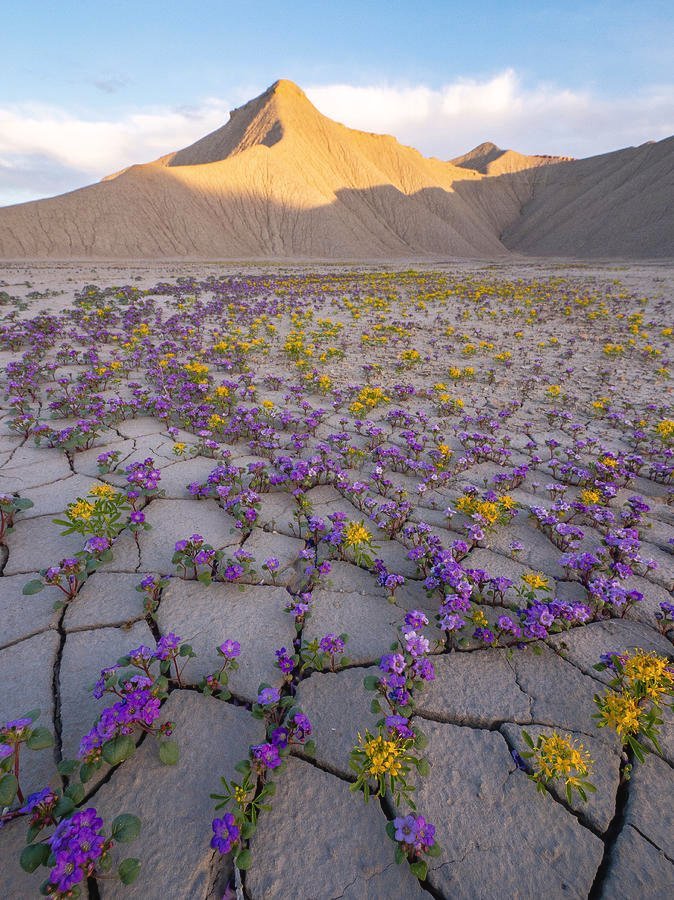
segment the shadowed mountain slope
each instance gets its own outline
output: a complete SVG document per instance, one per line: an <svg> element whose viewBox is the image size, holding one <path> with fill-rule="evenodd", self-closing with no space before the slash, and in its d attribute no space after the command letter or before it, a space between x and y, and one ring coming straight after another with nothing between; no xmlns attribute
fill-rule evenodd
<svg viewBox="0 0 674 900"><path fill-rule="evenodd" d="M674 137L660 141L556 166L546 166L536 170L532 188L532 197L524 206L521 216L514 219L501 235L504 243L513 250L533 255L583 257L674 257Z"/></svg>

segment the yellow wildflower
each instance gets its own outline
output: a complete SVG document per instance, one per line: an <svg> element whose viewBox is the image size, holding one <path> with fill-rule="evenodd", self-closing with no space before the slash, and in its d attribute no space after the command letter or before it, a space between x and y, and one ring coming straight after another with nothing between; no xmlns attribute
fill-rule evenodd
<svg viewBox="0 0 674 900"><path fill-rule="evenodd" d="M354 547L371 541L371 534L362 522L349 522L344 529L343 544L346 546L350 546Z"/></svg>
<svg viewBox="0 0 674 900"><path fill-rule="evenodd" d="M573 740L570 735L564 737L553 731L553 735L542 737L536 756L541 776L545 779L563 778L566 784L574 786L578 785L579 777L589 776L591 769L591 760L588 752L584 749L583 745Z"/></svg>
<svg viewBox="0 0 674 900"><path fill-rule="evenodd" d="M92 487L89 491L90 496L108 498L115 496L118 492L113 487L107 484L102 484Z"/></svg>
<svg viewBox="0 0 674 900"><path fill-rule="evenodd" d="M655 425L655 431L662 440L668 441L674 437L674 419L663 419Z"/></svg>
<svg viewBox="0 0 674 900"><path fill-rule="evenodd" d="M623 673L630 683L631 690L636 694L657 702L661 695L672 691L674 684L674 673L669 667L668 659L653 652L638 651L623 664Z"/></svg>
<svg viewBox="0 0 674 900"><path fill-rule="evenodd" d="M477 627L484 628L488 626L488 620L486 616L483 611L478 609L473 612L472 619L473 624Z"/></svg>
<svg viewBox="0 0 674 900"><path fill-rule="evenodd" d="M605 725L616 731L620 737L624 739L628 735L636 733L640 730L640 719L642 711L637 700L630 696L609 691L602 700L600 708Z"/></svg>
<svg viewBox="0 0 674 900"><path fill-rule="evenodd" d="M599 504L601 500L601 494L598 490L592 489L583 489L580 493L580 499L582 503L589 506Z"/></svg>
<svg viewBox="0 0 674 900"><path fill-rule="evenodd" d="M522 580L533 590L543 589L549 587L549 581L542 573L534 572L529 572L521 576Z"/></svg>
<svg viewBox="0 0 674 900"><path fill-rule="evenodd" d="M72 520L88 521L91 517L94 511L94 505L85 500L78 500L67 507L68 514Z"/></svg>
<svg viewBox="0 0 674 900"><path fill-rule="evenodd" d="M387 774L394 777L401 773L403 752L395 739L387 739L380 735L363 742L359 734L359 740L365 752L368 761L367 772L371 775L376 776Z"/></svg>

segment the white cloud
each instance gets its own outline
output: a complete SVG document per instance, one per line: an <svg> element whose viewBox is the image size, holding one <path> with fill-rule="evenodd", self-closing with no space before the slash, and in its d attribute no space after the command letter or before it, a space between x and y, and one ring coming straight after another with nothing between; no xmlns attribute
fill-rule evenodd
<svg viewBox="0 0 674 900"><path fill-rule="evenodd" d="M15 107L0 108L0 154L5 157L39 156L51 158L57 163L100 177L134 162L144 162L182 146L223 124L228 119L228 107L225 103L213 100L205 100L197 111L161 109L131 114L118 120L107 121L78 118L63 109L34 104Z"/></svg>
<svg viewBox="0 0 674 900"><path fill-rule="evenodd" d="M310 99L326 114L352 127L392 133L404 143L413 145L427 154L449 159L486 140L527 153L546 153L562 155L586 156L669 136L674 132L674 86L652 87L618 99L606 99L589 91L574 91L544 84L526 88L514 70L509 69L487 80L463 79L440 88L333 85L307 89Z"/></svg>
<svg viewBox="0 0 674 900"><path fill-rule="evenodd" d="M307 95L323 113L350 126L370 131L390 133L426 154L448 159L486 140L524 152L585 156L668 136L674 132L674 86L651 87L617 99L606 99L591 91L574 91L544 84L527 87L514 70L509 69L485 80L462 79L436 89L422 85L404 86L387 85L359 86L339 84L306 88ZM63 108L33 104L0 107L0 203L18 202L81 186L134 163L147 161L190 143L225 123L230 108L248 98L238 89L233 103L210 97L189 107L140 109L115 119L96 119L77 116Z"/></svg>

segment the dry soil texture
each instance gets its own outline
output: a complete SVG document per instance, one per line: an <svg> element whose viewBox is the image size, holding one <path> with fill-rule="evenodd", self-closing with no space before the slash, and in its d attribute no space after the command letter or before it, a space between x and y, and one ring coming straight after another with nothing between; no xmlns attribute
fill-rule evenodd
<svg viewBox="0 0 674 900"><path fill-rule="evenodd" d="M292 494L300 494L329 528L336 512L366 524L388 571L406 578L391 604L372 566L320 543L319 559L331 559L332 570L315 585L301 640L346 632L349 666L336 672L308 670L292 682L298 703L313 723L316 758L295 750L278 778L271 811L262 813L243 887L247 898L551 897L666 898L673 894L674 719L666 713L661 756L651 754L620 787L621 753L615 734L595 726L593 694L605 690L606 675L593 669L601 654L641 648L672 656L672 633L655 615L670 601L674 573L671 451L656 426L672 417L671 338L673 273L659 266L552 267L503 263L411 271L233 267L218 265L44 265L3 268L4 316L0 329L5 400L0 428L0 486L34 502L4 539L0 600L0 724L38 706L56 736L55 751L25 752L24 790L56 784L55 762L73 756L105 703L90 695L100 671L127 651L174 631L198 652L162 707L160 721L171 720L182 752L177 767L161 766L152 735L117 769L103 768L87 785L87 801L109 820L120 811L138 814L144 827L130 854L141 859L141 876L131 888L98 878L90 896L113 898L221 898L232 864L209 846L214 805L209 795L264 736L263 724L249 713L260 683L283 685L274 650L291 646L296 629L286 606L297 601L316 550ZM422 884L395 862L385 823L396 813L390 797L368 803L352 791L348 756L358 734L376 723L362 679L377 669L411 608L425 612L436 678L416 696L413 724L428 736L429 776L418 780L418 811L435 824L442 851ZM81 535L63 536L52 520L96 485L125 486L125 467L150 457L161 474L162 496L143 507L150 529L133 538L127 528L113 541L113 560L101 565L65 607L54 611L55 587L24 597L22 585L83 548ZM594 760L595 795L568 805L557 785L541 795L510 752L523 749L522 726L535 736L556 730L582 741ZM414 559L422 522L438 553L452 549L474 588L460 646L452 652L436 622L440 597ZM186 485L205 480L223 456L244 473L256 461L273 474L306 466L261 492L251 533L242 539L226 497L197 500ZM529 507L554 507L580 529L577 551L600 552L599 572L644 597L629 608L602 602L564 561L561 543L537 526ZM195 533L230 558L239 546L251 554L257 575L207 586L171 564L174 543ZM588 622L550 631L524 648L487 647L477 612L496 634L498 617L507 614L523 627L551 596L591 613ZM17 862L27 825L21 818L0 829L0 897L36 896L40 878L22 873ZM228 637L241 642L240 668L231 678L231 701L199 694L196 683L219 665L215 648ZM635 494L647 505L637 525L637 559L615 579L608 548ZM465 498L491 491L513 498L514 514L478 530L465 511ZM82 420L99 422L90 449L49 447L63 430ZM171 576L153 618L146 617L137 584L149 574ZM540 573L550 590L537 592L538 608L516 591L530 572ZM394 528L381 508L392 500L410 503L404 528ZM118 470L101 474L96 457L117 450ZM481 572L501 581L500 593L479 588ZM35 421L52 431L35 447ZM274 578L261 566L270 557L280 561Z"/></svg>

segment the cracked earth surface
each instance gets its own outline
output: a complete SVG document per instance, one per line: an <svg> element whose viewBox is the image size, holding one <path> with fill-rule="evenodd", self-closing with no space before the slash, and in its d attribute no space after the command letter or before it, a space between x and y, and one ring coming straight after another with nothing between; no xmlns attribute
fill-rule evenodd
<svg viewBox="0 0 674 900"><path fill-rule="evenodd" d="M408 523L426 522L445 550L466 536L470 518L444 515L469 486L488 491L495 476L526 465L526 476L510 493L518 503L513 517L471 542L460 566L512 582L500 600L483 605L490 624L517 601L516 587L531 570L546 578L556 597L586 603L588 589L563 566L563 551L536 527L528 508L551 505L562 475L555 461L579 439L574 462L588 468L603 452L621 457L638 452L623 421L671 419L672 389L657 371L671 359L672 276L658 269L617 273L548 271L530 266L524 271L459 270L410 274L249 274L213 280L165 271L166 291L141 271L144 292L106 288L127 284L122 273L100 269L96 297L87 307L83 269L33 272L37 284L57 286L53 297L33 299L2 323L5 400L0 432L0 488L33 501L4 539L0 586L0 724L36 707L57 736L53 750L25 754L24 793L54 782L55 762L73 756L103 706L90 692L101 670L131 649L174 631L197 653L161 708L182 750L177 766L161 766L153 738L138 735L135 756L114 768L104 766L87 785L87 800L108 820L123 811L139 815L143 827L132 853L142 861L139 879L130 887L100 879L89 882L90 897L221 898L231 875L231 862L210 848L213 790L264 736L263 724L249 714L260 683L283 686L273 651L292 644L296 629L285 607L299 592L307 535L298 531L291 486L280 484L262 495L258 519L244 540L218 499L196 500L186 485L205 481L223 449L234 467L335 452L349 482L366 482L366 495L382 504L381 482L372 478L378 446L410 452L409 431L423 445L412 457L428 466L383 472L413 503ZM392 604L371 566L333 557L331 571L316 588L302 639L347 633L349 664L335 672L308 670L292 689L314 728L316 756L294 751L279 777L271 811L261 815L242 889L247 898L574 897L671 897L674 892L674 714L665 711L661 755L651 754L621 783L624 760L615 732L596 728L594 697L608 677L593 668L602 654L643 648L671 657L673 632L658 625L659 602L671 602L674 576L671 456L656 441L652 457L669 468L669 477L645 464L603 504L617 516L630 496L638 494L649 507L639 526L640 556L658 563L625 579L644 598L624 613L602 616L518 647L488 647L467 628L463 644L434 648L435 679L417 696L414 717L428 737L429 776L416 779L418 811L435 824L442 851L422 884L395 861L385 825L397 813L388 797L365 804L351 789L349 755L358 734L377 723L363 682L389 650L408 609L424 610L436 635L437 597L426 589L402 530L390 536L356 504L342 482L312 485L304 493L316 517L343 512L353 521L365 520L387 570L405 576ZM164 494L143 508L150 528L135 539L126 528L114 540L111 560L98 567L67 606L55 611L56 587L25 597L21 588L43 569L82 550L82 535L62 535L52 520L97 484L124 485L124 466L153 457ZM170 387L148 374L153 342L179 364L201 358L227 327L241 326L243 342L265 331L257 321L274 323L263 348L226 361L207 358L213 385L224 380L249 387L222 416L237 422L268 400L275 443L271 452L242 431L211 433L219 448L208 456L198 447L199 413L176 417ZM119 416L104 415L94 445L78 452L40 445L12 429L12 398L31 364L38 365L29 405L35 418L58 430L78 420L53 402L81 390L98 396L109 411L117 400L130 401ZM541 794L512 756L524 750L522 727L535 738L558 730L581 741L594 759L595 795L569 803L560 788ZM191 581L171 563L175 542L196 532L227 554L244 545L257 573L244 584ZM40 879L18 867L26 825L19 819L0 829L0 897L37 896ZM329 344L341 352L300 366L283 349L288 333L302 322L308 334L321 318L345 324L326 343L316 336L316 360ZM228 637L241 642L240 668L230 678L231 699L224 702L198 692L199 679L218 667L217 646ZM149 574L170 576L153 619L146 616L137 584ZM349 408L366 383L383 386L391 401L361 412ZM444 477L432 480L429 450L442 443L452 450ZM439 381L464 405L439 409L432 390ZM101 474L95 459L109 449L120 452L116 472ZM584 520L581 549L591 550L606 535ZM116 374L87 385L85 372L122 360ZM473 454L465 432L479 432L493 453ZM5 275L8 294L25 297L16 269ZM356 423L365 419L382 432L374 444ZM452 381L447 371L469 365L475 374ZM624 354L606 358L602 345L622 342ZM566 481L563 497L577 501L581 488ZM271 556L280 561L273 578L260 567ZM307 428L302 417L322 409L316 428ZM36 346L30 328L55 335ZM629 317L642 313L633 347ZM330 388L320 390L312 369L329 377ZM149 323L149 346L137 337L140 324ZM412 347L420 359L407 365L400 354ZM176 457L176 441L198 449ZM96 329L86 318L105 308Z"/></svg>

